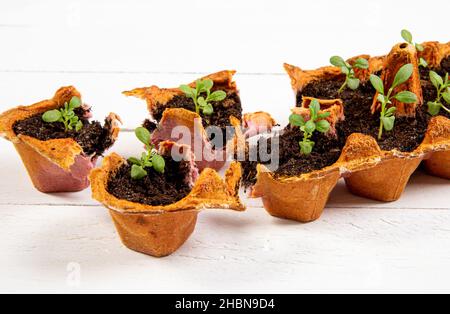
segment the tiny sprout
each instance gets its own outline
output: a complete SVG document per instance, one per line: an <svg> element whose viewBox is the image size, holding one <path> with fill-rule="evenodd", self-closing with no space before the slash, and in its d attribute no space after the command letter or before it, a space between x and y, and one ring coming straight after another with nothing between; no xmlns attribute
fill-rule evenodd
<svg viewBox="0 0 450 314"><path fill-rule="evenodd" d="M187 85L181 85L180 89L186 96L194 101L196 113L199 114L202 109L202 113L209 116L214 113L214 109L211 102L216 102L221 101L225 99L227 95L224 91L216 91L211 93L211 89L215 86L213 81L209 79L199 80L196 83L196 88L192 88ZM206 98L200 95L206 94Z"/></svg>
<svg viewBox="0 0 450 314"><path fill-rule="evenodd" d="M403 39L408 43L414 46L418 52L423 52L424 50L424 48L422 44L416 43L413 42L413 37L410 31L403 29L401 33ZM428 63L427 62L424 58L420 58L419 61L419 66L421 66L425 68L428 67Z"/></svg>
<svg viewBox="0 0 450 314"><path fill-rule="evenodd" d="M418 101L417 95L409 91L402 91L395 95L392 95L395 88L409 80L413 73L413 64L406 64L397 72L393 84L386 95L384 84L381 78L375 75L371 75L370 80L373 86L379 94L378 96L378 100L381 104L380 125L378 139L382 140L383 130L392 131L395 124L395 117L396 107L387 107L392 104L392 100L395 99L406 104L412 104Z"/></svg>
<svg viewBox="0 0 450 314"><path fill-rule="evenodd" d="M432 83L435 87L437 91L437 96L436 100L432 102L428 102L428 110L431 115L434 116L438 115L441 109L441 108L450 113L450 109L444 105L443 100L448 104L450 104L450 88L449 75L447 72L444 79L440 75L433 71L430 71L430 79Z"/></svg>
<svg viewBox="0 0 450 314"><path fill-rule="evenodd" d="M132 179L136 180L140 180L149 175L145 168L152 168L156 171L160 173L164 173L165 169L165 161L162 156L158 155L154 147L151 143L151 134L146 128L140 127L135 130L135 134L138 139L144 144L146 148L146 152L143 152L141 158L130 157L127 161L132 164L131 175Z"/></svg>
<svg viewBox="0 0 450 314"><path fill-rule="evenodd" d="M42 120L47 123L52 123L59 122L63 123L65 127L65 131L73 130L74 128L78 133L83 127L83 123L79 119L79 117L75 114L74 109L81 107L81 100L77 97L72 97L69 103L66 102L63 108L51 110L44 113L42 117Z"/></svg>
<svg viewBox="0 0 450 314"><path fill-rule="evenodd" d="M289 119L291 125L294 126L299 127L302 132L304 136L303 140L299 143L302 154L306 155L310 155L315 145L315 142L311 140L311 139L315 131L323 133L327 133L330 128L330 123L325 119L330 116L330 112L319 113L321 109L319 101L318 102L315 98L311 103L309 108L311 117L307 122L301 115L296 114L292 114Z"/></svg>
<svg viewBox="0 0 450 314"><path fill-rule="evenodd" d="M360 84L360 80L355 77L355 72L354 68L363 69L369 69L369 64L366 59L360 58L356 60L353 66L349 63L345 61L341 56L335 56L330 59L330 63L335 66L341 69L341 72L346 75L346 79L344 83L339 90L340 95L347 86L353 90L357 90Z"/></svg>

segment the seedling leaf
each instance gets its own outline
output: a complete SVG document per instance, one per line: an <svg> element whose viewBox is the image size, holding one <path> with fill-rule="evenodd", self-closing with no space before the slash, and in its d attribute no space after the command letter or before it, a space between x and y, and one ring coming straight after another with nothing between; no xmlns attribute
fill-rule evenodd
<svg viewBox="0 0 450 314"><path fill-rule="evenodd" d="M144 127L140 127L135 130L135 134L138 139L144 144L148 146L150 144L151 140L151 135L149 131L145 128Z"/></svg>
<svg viewBox="0 0 450 314"><path fill-rule="evenodd" d="M215 91L210 95L209 100L210 101L218 102L223 100L226 99L227 95L226 92L222 91Z"/></svg>
<svg viewBox="0 0 450 314"><path fill-rule="evenodd" d="M310 141L306 141L308 142L300 142L299 145L300 143L301 152L305 155L309 155L311 154L314 147L314 142Z"/></svg>
<svg viewBox="0 0 450 314"><path fill-rule="evenodd" d="M293 114L289 117L289 121L292 126L301 127L305 125L305 122L302 116L301 115Z"/></svg>
<svg viewBox="0 0 450 314"><path fill-rule="evenodd" d="M392 85L392 89L396 89L395 88L409 80L413 73L413 65L411 64L404 64L406 65L402 66L395 76L394 81Z"/></svg>
<svg viewBox="0 0 450 314"><path fill-rule="evenodd" d="M441 76L435 72L434 71L430 71L430 79L432 83L435 87L437 89L439 89L444 83L444 82Z"/></svg>
<svg viewBox="0 0 450 314"><path fill-rule="evenodd" d="M187 97L192 98L194 95L193 90L190 86L186 85L182 85L179 87L180 89Z"/></svg>
<svg viewBox="0 0 450 314"><path fill-rule="evenodd" d="M69 105L69 109L73 109L71 110L81 107L81 102L80 98L79 98L75 96L71 98Z"/></svg>
<svg viewBox="0 0 450 314"><path fill-rule="evenodd" d="M316 123L316 127L317 131L322 132L320 133L325 133L329 131L330 127L330 123L326 120L321 120Z"/></svg>
<svg viewBox="0 0 450 314"><path fill-rule="evenodd" d="M141 166L134 164L133 166L132 164L131 175L132 179L136 180L140 180L147 176L148 174L146 170Z"/></svg>
<svg viewBox="0 0 450 314"><path fill-rule="evenodd" d="M402 30L401 34L403 39L410 44L412 44L413 40L413 36L412 36L411 32L405 29L403 30Z"/></svg>
<svg viewBox="0 0 450 314"><path fill-rule="evenodd" d="M62 117L62 115L60 111L56 109L54 110L50 110L43 114L42 118L44 122L51 123L58 122Z"/></svg>
<svg viewBox="0 0 450 314"><path fill-rule="evenodd" d="M370 78L370 80L373 86L380 94L384 95L384 84L380 77L379 77L375 75L371 75Z"/></svg>
<svg viewBox="0 0 450 314"><path fill-rule="evenodd" d="M356 78L350 78L348 81L348 85L350 89L355 90L357 90L360 84L360 80Z"/></svg>
<svg viewBox="0 0 450 314"><path fill-rule="evenodd" d="M395 120L395 116L390 116L392 117L382 117L381 119L383 123L384 129L387 131L392 131L394 127Z"/></svg>
<svg viewBox="0 0 450 314"><path fill-rule="evenodd" d="M354 67L361 69L368 69L369 67L369 63L366 59L360 58L356 60Z"/></svg>
<svg viewBox="0 0 450 314"><path fill-rule="evenodd" d="M134 157L130 157L129 159L128 157L128 162L135 165L140 165L141 163L142 162L138 159Z"/></svg>
<svg viewBox="0 0 450 314"><path fill-rule="evenodd" d="M417 95L409 91L402 91L395 96L395 100L396 99L401 102L406 104L410 104L417 103L418 101Z"/></svg>
<svg viewBox="0 0 450 314"><path fill-rule="evenodd" d="M335 66L341 68L346 68L346 63L343 59L342 57L338 56L334 56L330 58L330 63Z"/></svg>
<svg viewBox="0 0 450 314"><path fill-rule="evenodd" d="M450 93L448 90L446 93L445 91L442 95L442 96L446 103L450 104Z"/></svg>
<svg viewBox="0 0 450 314"><path fill-rule="evenodd" d="M165 162L164 158L159 155L155 155L152 157L152 161L153 167L156 171L160 173L164 173L165 169Z"/></svg>
<svg viewBox="0 0 450 314"><path fill-rule="evenodd" d="M430 114L430 115L434 116L438 115L441 109L441 104L436 102L428 102L428 111Z"/></svg>

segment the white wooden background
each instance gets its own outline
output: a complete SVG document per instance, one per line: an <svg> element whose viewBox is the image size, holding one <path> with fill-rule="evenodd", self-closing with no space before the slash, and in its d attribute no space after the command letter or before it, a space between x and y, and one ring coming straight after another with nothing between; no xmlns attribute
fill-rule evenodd
<svg viewBox="0 0 450 314"><path fill-rule="evenodd" d="M218 211L202 212L196 231L184 247L167 259L155 259L130 251L122 246L106 210L90 198L90 191L73 194L45 195L34 190L11 144L2 139L0 149L0 292L156 292L160 293L241 292L394 292L403 291L450 292L450 227L449 182L417 172L401 201L386 204L351 196L341 182L333 194L321 221L306 225L275 219L265 213L259 200L248 200L249 210L240 214ZM432 6L421 8L409 1L280 1L200 0L190 1L22 0L0 2L0 111L51 97L59 86L73 84L83 93L86 101L93 104L96 116L101 117L113 110L121 115L128 130L138 125L146 115L145 105L141 101L123 97L120 92L134 87L151 85L176 86L181 82L188 82L203 74L227 68L239 70L237 78L245 111L265 110L270 112L284 124L294 100L287 77L282 70L282 62L289 62L307 68L314 68L326 64L331 55L353 56L360 53L385 54L399 39L399 31L407 26L419 41L430 40L448 41L448 1L434 1ZM124 132L113 150L127 156L140 150L131 133Z"/></svg>

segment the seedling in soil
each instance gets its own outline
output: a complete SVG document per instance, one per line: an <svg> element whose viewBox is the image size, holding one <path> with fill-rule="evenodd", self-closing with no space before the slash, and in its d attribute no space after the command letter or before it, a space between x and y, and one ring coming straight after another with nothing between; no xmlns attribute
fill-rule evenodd
<svg viewBox="0 0 450 314"><path fill-rule="evenodd" d="M201 110L203 114L209 116L214 113L214 109L211 102L216 102L221 101L225 99L227 95L225 91L220 91L210 92L214 85L213 81L209 79L203 80L197 80L195 89L187 85L181 85L180 89L186 96L194 101L196 112L199 115Z"/></svg>
<svg viewBox="0 0 450 314"><path fill-rule="evenodd" d="M140 180L148 175L146 168L152 168L156 171L160 173L164 173L165 169L165 162L164 158L157 153L154 146L151 143L151 134L146 128L140 127L135 130L135 134L138 139L144 144L145 144L146 152L143 152L140 159L133 157L129 158L128 161L132 165L131 174L132 179L136 180Z"/></svg>
<svg viewBox="0 0 450 314"><path fill-rule="evenodd" d="M422 44L416 43L413 42L413 37L410 31L403 29L401 33L403 39L408 43L414 46L418 52L423 52L424 50L424 48ZM425 68L428 67L428 63L427 62L424 58L420 58L419 61L419 66L421 66Z"/></svg>
<svg viewBox="0 0 450 314"><path fill-rule="evenodd" d="M447 72L444 79L440 75L433 71L430 71L430 79L432 83L435 87L437 91L437 96L436 100L432 102L428 102L428 112L433 116L439 115L441 108L450 113L450 109L444 105L443 100L446 104L450 104L450 88L449 75Z"/></svg>
<svg viewBox="0 0 450 314"><path fill-rule="evenodd" d="M409 80L413 73L413 64L406 64L400 68L396 75L392 85L386 95L384 84L381 78L375 75L371 75L370 80L373 86L379 92L378 100L381 104L380 125L378 139L381 140L383 135L383 130L388 132L393 130L395 123L395 117L396 107L389 107L394 99L406 104L412 104L418 101L417 95L409 91L403 91L393 95L394 89Z"/></svg>
<svg viewBox="0 0 450 314"><path fill-rule="evenodd" d="M81 100L77 97L72 97L69 103L66 102L63 108L59 109L56 109L48 111L43 114L42 119L44 122L51 123L59 122L64 124L66 131L73 130L80 131L83 127L83 123L79 119L79 117L75 114L74 110L81 107Z"/></svg>
<svg viewBox="0 0 450 314"><path fill-rule="evenodd" d="M369 64L366 59L360 58L356 60L353 66L349 63L345 61L341 56L335 56L330 59L330 63L335 66L340 68L342 73L346 75L346 79L344 83L339 90L338 94L341 94L347 86L352 90L357 90L360 84L360 80L355 77L355 68L362 69L369 69Z"/></svg>
<svg viewBox="0 0 450 314"><path fill-rule="evenodd" d="M307 121L300 115L296 114L292 114L289 119L291 125L294 126L299 127L302 132L304 136L303 140L299 143L302 154L306 155L310 155L315 145L315 142L311 140L313 133L317 131L321 133L327 133L330 129L330 123L325 119L331 116L329 112L320 113L320 104L317 100L313 100L309 106L311 119Z"/></svg>

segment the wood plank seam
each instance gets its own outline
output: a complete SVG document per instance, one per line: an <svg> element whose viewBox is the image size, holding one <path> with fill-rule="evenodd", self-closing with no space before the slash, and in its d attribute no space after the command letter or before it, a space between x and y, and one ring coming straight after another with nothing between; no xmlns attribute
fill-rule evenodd
<svg viewBox="0 0 450 314"><path fill-rule="evenodd" d="M366 207L360 206L356 207L350 206L330 206L328 207L324 207L328 210L338 209L357 210L416 210L439 211L446 211L450 210L450 208L446 207L424 208L418 207L414 208L408 207L374 207L370 206ZM68 203L25 203L1 203L0 201L0 206L25 206L48 207L98 207L102 208L103 206L99 204L90 204L76 203L72 204ZM264 209L263 207L255 206L247 206L247 210L260 209Z"/></svg>
<svg viewBox="0 0 450 314"><path fill-rule="evenodd" d="M127 75L131 74L135 74L142 75L140 74L151 75L187 75L204 76L210 74L207 72L194 72L158 71L132 71L122 70L124 71L116 70L55 70L45 70L37 69L39 70L16 69L0 69L0 73L6 73L29 74L110 74L114 75L121 74ZM238 70L237 75L246 76L286 76L286 73L282 72L239 72Z"/></svg>

